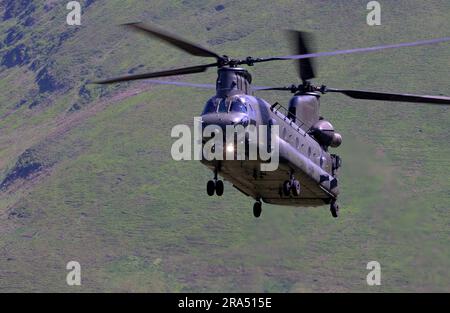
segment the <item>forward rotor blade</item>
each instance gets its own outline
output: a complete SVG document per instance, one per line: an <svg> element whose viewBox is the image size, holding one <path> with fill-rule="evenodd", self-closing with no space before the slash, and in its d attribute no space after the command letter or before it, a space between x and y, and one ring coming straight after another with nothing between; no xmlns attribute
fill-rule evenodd
<svg viewBox="0 0 450 313"><path fill-rule="evenodd" d="M192 55L204 57L213 57L217 59L221 58L218 54L195 43L186 40L178 36L152 26L140 22L138 23L132 23L124 24L122 25L130 28L158 38L178 48L191 54Z"/></svg>
<svg viewBox="0 0 450 313"><path fill-rule="evenodd" d="M200 84L184 82L173 81L151 80L152 79L145 81L151 84L173 85L175 86L186 87L198 88L205 89L216 89L216 85L214 84ZM257 86L253 86L252 84L252 89L256 91L265 90L290 90L291 87L275 87Z"/></svg>
<svg viewBox="0 0 450 313"><path fill-rule="evenodd" d="M202 65L176 69L164 71L149 73L139 74L119 77L93 82L95 84L108 84L120 82L130 81L144 79L162 77L166 77L171 76L188 74L199 73L206 71L208 67L213 67L217 66L217 63L211 63L213 64Z"/></svg>
<svg viewBox="0 0 450 313"><path fill-rule="evenodd" d="M205 89L216 89L216 85L214 84L200 84L184 82L173 81L151 80L152 79L145 81L151 84L173 85L175 86L186 87L198 88ZM252 86L252 89L256 91L263 90L290 90L290 87L282 87L278 88L261 86Z"/></svg>
<svg viewBox="0 0 450 313"><path fill-rule="evenodd" d="M325 93L330 92L341 93L355 99L374 100L386 101L401 102L420 103L424 103L444 105L450 105L450 97L440 96L413 95L411 94L403 94L387 93L356 90L326 89Z"/></svg>
<svg viewBox="0 0 450 313"><path fill-rule="evenodd" d="M152 80L148 80L145 82L152 84L170 85L184 87L188 87L206 89L215 89L216 87L216 85L212 84L199 84L183 82L171 81Z"/></svg>
<svg viewBox="0 0 450 313"><path fill-rule="evenodd" d="M292 30L289 30L288 33L292 39L295 44L295 49L298 55L307 55L312 53L311 49L313 37L310 33ZM314 78L315 78L315 66L314 62L312 58L298 59L298 70L299 76L303 82Z"/></svg>
<svg viewBox="0 0 450 313"><path fill-rule="evenodd" d="M313 58L329 56L342 55L348 54L365 53L372 52L389 49L394 49L398 48L428 45L436 44L450 41L450 37L443 37L441 38L412 42L397 44L377 46L365 48L361 48L344 50L340 50L329 52L323 52L306 54L285 56L277 57L263 58L255 60L254 63L263 62L273 61L278 60L297 60Z"/></svg>

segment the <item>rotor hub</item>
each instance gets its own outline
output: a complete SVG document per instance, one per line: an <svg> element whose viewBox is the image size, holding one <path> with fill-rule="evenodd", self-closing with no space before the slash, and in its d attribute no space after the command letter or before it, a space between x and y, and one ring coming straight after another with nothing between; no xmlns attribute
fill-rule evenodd
<svg viewBox="0 0 450 313"><path fill-rule="evenodd" d="M261 61L263 59L259 58L254 58L250 56L249 56L243 60L239 59L235 59L230 57L226 55L224 55L218 59L218 67L230 66L231 67L236 67L240 65L254 66L254 64Z"/></svg>

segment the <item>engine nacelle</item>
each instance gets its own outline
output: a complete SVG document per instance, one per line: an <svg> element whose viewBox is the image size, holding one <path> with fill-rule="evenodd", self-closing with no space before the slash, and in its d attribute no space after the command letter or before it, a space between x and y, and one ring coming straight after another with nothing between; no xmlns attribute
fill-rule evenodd
<svg viewBox="0 0 450 313"><path fill-rule="evenodd" d="M329 121L325 120L320 120L314 124L311 128L309 132L322 146L337 148L342 144L342 137L339 133L335 132L333 125Z"/></svg>
<svg viewBox="0 0 450 313"><path fill-rule="evenodd" d="M338 133L335 132L333 138L333 139L330 145L331 147L335 148L339 147L342 143L342 135Z"/></svg>

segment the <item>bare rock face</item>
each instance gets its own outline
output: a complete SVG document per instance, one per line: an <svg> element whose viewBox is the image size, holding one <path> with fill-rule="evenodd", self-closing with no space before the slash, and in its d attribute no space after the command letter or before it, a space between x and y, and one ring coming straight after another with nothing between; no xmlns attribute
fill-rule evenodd
<svg viewBox="0 0 450 313"><path fill-rule="evenodd" d="M29 62L30 58L28 48L23 44L21 44L8 51L3 57L1 63L1 65L5 66L9 68L16 66L20 66L25 64Z"/></svg>
<svg viewBox="0 0 450 313"><path fill-rule="evenodd" d="M63 88L63 84L56 79L49 71L47 67L44 67L43 69L39 71L36 77L36 83L38 84L39 90L40 93L51 92L58 90L62 88Z"/></svg>
<svg viewBox="0 0 450 313"><path fill-rule="evenodd" d="M29 218L31 217L31 213L24 207L20 207L16 208L13 208L9 210L8 211L8 219L24 219Z"/></svg>
<svg viewBox="0 0 450 313"><path fill-rule="evenodd" d="M3 20L5 21L12 18L21 18L29 16L32 12L34 12L36 8L32 0L6 0L4 6L5 4L5 11L3 16Z"/></svg>
<svg viewBox="0 0 450 313"><path fill-rule="evenodd" d="M34 174L42 170L43 166L36 155L34 150L28 148L24 153L20 155L15 165L8 173L4 179L0 184L0 190L6 190L10 185L14 184L17 180L22 179L27 179Z"/></svg>
<svg viewBox="0 0 450 313"><path fill-rule="evenodd" d="M23 33L20 31L19 27L13 27L6 31L6 33L7 35L4 41L5 46L9 46L13 45L23 38Z"/></svg>

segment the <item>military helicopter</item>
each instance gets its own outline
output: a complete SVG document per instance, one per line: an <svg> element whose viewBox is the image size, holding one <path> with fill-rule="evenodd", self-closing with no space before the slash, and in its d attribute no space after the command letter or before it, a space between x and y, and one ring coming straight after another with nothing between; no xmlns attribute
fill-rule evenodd
<svg viewBox="0 0 450 313"><path fill-rule="evenodd" d="M338 155L329 153L329 148L336 148L342 144L342 136L336 132L332 124L319 115L320 95L330 93L339 93L357 99L450 105L450 97L416 95L329 88L323 85L315 86L310 81L315 75L313 59L319 57L370 52L397 48L436 44L450 41L450 37L405 43L364 48L317 53L310 50L309 33L291 31L295 39L296 55L262 58L248 57L244 59L235 59L215 52L153 26L139 22L122 25L128 28L157 38L195 56L215 58L215 62L207 64L156 72L124 76L93 82L97 84L107 84L144 79L199 73L205 72L209 68L217 68L218 77L215 85L153 80L151 82L159 84L216 89L216 94L206 102L202 115L202 126L213 125L225 126L239 124L245 126L249 124L258 125L278 125L280 132L279 137L270 139L279 143L279 165L277 170L265 172L258 170L262 160L201 160L214 174L213 179L207 182L206 191L209 196L222 196L224 192L224 184L219 175L230 182L240 192L255 199L253 213L255 217L260 217L262 210L262 202L272 204L305 207L329 205L332 217L338 217L339 207L337 200L339 194L338 173L342 163L341 159ZM252 86L252 75L242 65L252 66L258 63L297 59L301 84L284 87L266 87ZM286 108L278 103L270 104L261 98L254 96L254 91L268 91L266 90L288 91L294 94Z"/></svg>

